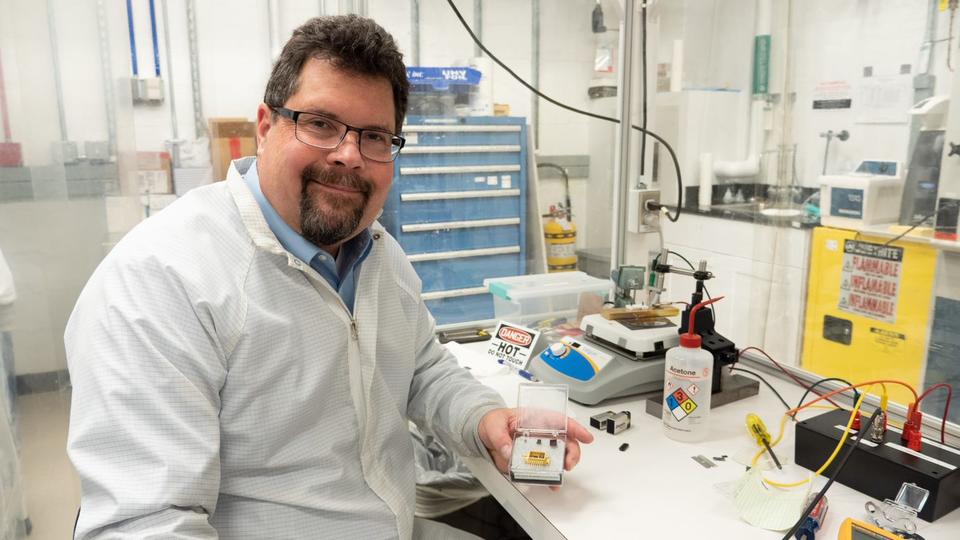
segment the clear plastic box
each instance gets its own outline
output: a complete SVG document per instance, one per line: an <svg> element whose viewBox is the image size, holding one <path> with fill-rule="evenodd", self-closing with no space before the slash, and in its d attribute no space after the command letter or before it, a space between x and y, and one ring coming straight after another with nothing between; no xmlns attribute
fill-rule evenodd
<svg viewBox="0 0 960 540"><path fill-rule="evenodd" d="M492 293L494 300L494 313L496 319L530 327L539 327L541 322L563 319L577 325L584 314L599 311L612 286L612 281L596 278L579 271L498 278L489 278L484 280L484 285ZM589 305L596 307L585 312L583 308Z"/></svg>
<svg viewBox="0 0 960 540"><path fill-rule="evenodd" d="M510 480L517 483L552 485L562 485L566 441L567 419L568 387L562 384L536 384L524 383L519 386L518 397L519 415L510 464Z"/></svg>

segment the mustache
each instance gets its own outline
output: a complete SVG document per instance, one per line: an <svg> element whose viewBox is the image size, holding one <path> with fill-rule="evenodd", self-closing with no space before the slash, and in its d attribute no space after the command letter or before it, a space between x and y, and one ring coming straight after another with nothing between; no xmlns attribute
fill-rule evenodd
<svg viewBox="0 0 960 540"><path fill-rule="evenodd" d="M303 170L301 175L302 187L304 191L310 182L316 182L321 184L350 189L358 191L365 195L369 195L373 190L373 183L356 174L350 173L343 174L335 172L327 168L311 165Z"/></svg>

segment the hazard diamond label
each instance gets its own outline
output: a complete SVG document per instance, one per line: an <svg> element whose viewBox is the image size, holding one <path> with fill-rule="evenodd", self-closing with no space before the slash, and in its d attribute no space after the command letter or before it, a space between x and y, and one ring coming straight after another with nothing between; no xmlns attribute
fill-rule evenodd
<svg viewBox="0 0 960 540"><path fill-rule="evenodd" d="M685 392L683 388L679 388L666 396L665 400L665 404L677 421L681 421L692 413L698 406L690 396L695 394L700 390L695 384L688 387Z"/></svg>

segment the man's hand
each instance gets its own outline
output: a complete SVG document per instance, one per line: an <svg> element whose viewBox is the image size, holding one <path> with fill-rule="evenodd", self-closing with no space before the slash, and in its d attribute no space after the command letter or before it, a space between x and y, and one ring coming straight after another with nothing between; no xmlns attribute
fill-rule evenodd
<svg viewBox="0 0 960 540"><path fill-rule="evenodd" d="M513 439L516 430L519 413L517 408L500 408L488 412L481 420L478 427L478 434L493 459L496 466L502 472L508 471L511 456ZM565 470L572 470L580 460L581 454L580 443L590 444L594 439L593 435L584 427L571 418L567 418L567 438L564 465Z"/></svg>

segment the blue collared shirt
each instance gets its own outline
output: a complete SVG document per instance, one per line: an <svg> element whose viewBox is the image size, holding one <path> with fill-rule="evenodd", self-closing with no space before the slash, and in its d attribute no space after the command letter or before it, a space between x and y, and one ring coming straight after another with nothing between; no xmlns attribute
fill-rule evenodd
<svg viewBox="0 0 960 540"><path fill-rule="evenodd" d="M261 190L256 160L255 159L243 177L257 202L271 230L283 247L295 256L308 264L322 276L340 296L349 310L353 313L357 279L361 264L369 253L372 244L370 232L366 229L353 238L341 245L338 255L335 259L328 253L306 239L289 226L266 199Z"/></svg>

